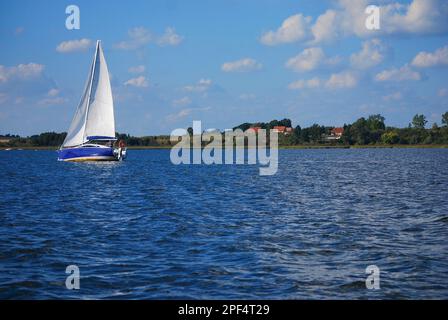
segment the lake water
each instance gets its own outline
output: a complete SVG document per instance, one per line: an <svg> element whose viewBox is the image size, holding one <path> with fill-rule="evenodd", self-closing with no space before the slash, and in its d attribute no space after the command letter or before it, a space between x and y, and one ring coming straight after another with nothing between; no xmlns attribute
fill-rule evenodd
<svg viewBox="0 0 448 320"><path fill-rule="evenodd" d="M171 165L168 150L129 150L127 161L118 163L58 163L55 151L0 151L0 166L2 173L0 184L0 298L39 299L62 298L188 299L193 298L307 299L336 298L345 299L448 298L448 149L336 149L332 150L280 150L278 174L271 176L258 176L258 165ZM380 290L366 290L366 266L374 264L380 269ZM80 270L80 290L68 290L65 286L67 265L77 265Z"/></svg>

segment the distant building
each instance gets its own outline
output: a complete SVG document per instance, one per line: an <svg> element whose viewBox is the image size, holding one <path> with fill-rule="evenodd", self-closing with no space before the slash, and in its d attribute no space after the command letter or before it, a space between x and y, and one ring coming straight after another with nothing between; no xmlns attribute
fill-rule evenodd
<svg viewBox="0 0 448 320"><path fill-rule="evenodd" d="M342 127L336 127L331 130L331 135L335 136L340 137L342 136L344 132L344 128Z"/></svg>
<svg viewBox="0 0 448 320"><path fill-rule="evenodd" d="M274 126L273 129L274 130L278 132L278 133L282 133L286 132L286 126Z"/></svg>
<svg viewBox="0 0 448 320"><path fill-rule="evenodd" d="M274 125L273 130L279 133L282 133L286 135L291 134L293 130L293 128L284 126L275 126Z"/></svg>
<svg viewBox="0 0 448 320"><path fill-rule="evenodd" d="M256 133L258 133L259 130L263 128L260 127L252 127L247 130L251 130L255 132Z"/></svg>
<svg viewBox="0 0 448 320"><path fill-rule="evenodd" d="M342 127L336 127L332 129L331 128L330 135L326 137L326 140L339 140L342 136L344 132L344 128Z"/></svg>
<svg viewBox="0 0 448 320"><path fill-rule="evenodd" d="M5 143L5 144L10 142L11 138L7 137L0 136L0 143Z"/></svg>

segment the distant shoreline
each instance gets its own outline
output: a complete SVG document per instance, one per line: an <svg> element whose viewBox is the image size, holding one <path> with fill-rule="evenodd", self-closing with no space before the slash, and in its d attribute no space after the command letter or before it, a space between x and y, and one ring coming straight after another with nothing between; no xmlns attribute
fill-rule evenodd
<svg viewBox="0 0 448 320"><path fill-rule="evenodd" d="M414 149L443 149L448 148L448 145L421 145L417 144L413 145L395 145L333 145L329 146L321 145L303 145L281 146L277 147L282 150L295 149L394 149L392 148L407 149L411 148ZM25 146L23 147L0 147L0 151L36 150L34 151L55 151L59 149L58 147L54 147L50 146L47 147L43 146L35 147ZM171 149L172 146L128 146L127 148L130 150L152 150L167 149Z"/></svg>

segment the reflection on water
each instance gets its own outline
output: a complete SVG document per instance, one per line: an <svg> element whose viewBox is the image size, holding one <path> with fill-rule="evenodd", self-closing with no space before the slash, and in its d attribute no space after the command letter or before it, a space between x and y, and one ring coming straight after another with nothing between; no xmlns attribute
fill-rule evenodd
<svg viewBox="0 0 448 320"><path fill-rule="evenodd" d="M169 162L169 150L131 151L126 162L69 163L57 162L55 152L39 151L0 151L0 163L3 173L0 188L0 298L337 298L448 298L448 261L447 252L448 192L445 184L448 171L448 149L360 149L356 150L280 150L279 172L274 176L259 176L257 165L174 166ZM81 291L65 290L65 267L71 264L79 265L81 273ZM376 264L381 269L381 290L373 291L365 289L365 267Z"/></svg>

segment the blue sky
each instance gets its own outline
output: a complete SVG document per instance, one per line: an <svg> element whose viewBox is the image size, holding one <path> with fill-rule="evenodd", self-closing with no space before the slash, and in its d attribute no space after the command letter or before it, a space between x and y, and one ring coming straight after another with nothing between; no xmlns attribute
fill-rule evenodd
<svg viewBox="0 0 448 320"><path fill-rule="evenodd" d="M17 1L0 1L0 133L27 135L48 131L66 131L79 101L93 55L95 40L101 39L112 78L117 131L137 135L168 134L175 128L192 126L192 120L202 120L204 128L230 128L242 122L270 121L275 118L291 118L294 125L308 126L314 123L338 126L375 113L384 115L388 125L407 126L415 112L426 114L430 124L440 122L441 114L448 110L448 2L442 0L318 1L261 0L219 1ZM365 26L365 8L369 5L380 5L380 30L368 30ZM72 3L80 8L80 30L67 30L65 8Z"/></svg>

